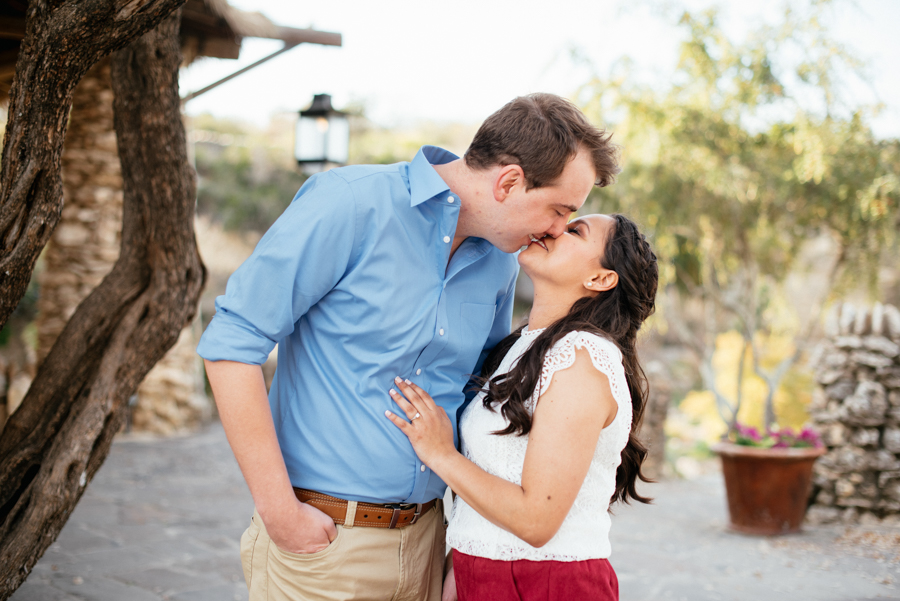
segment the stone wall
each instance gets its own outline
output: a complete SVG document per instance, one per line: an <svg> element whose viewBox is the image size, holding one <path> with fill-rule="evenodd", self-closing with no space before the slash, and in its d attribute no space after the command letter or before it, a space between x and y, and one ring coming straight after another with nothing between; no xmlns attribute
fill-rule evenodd
<svg viewBox="0 0 900 601"><path fill-rule="evenodd" d="M9 416L19 407L33 380L36 363L36 356L31 348L17 340L13 340L3 351L0 355L0 434L3 429Z"/></svg>
<svg viewBox="0 0 900 601"><path fill-rule="evenodd" d="M642 473L654 480L659 479L665 475L666 448L665 424L672 393L672 376L662 361L652 360L647 362L644 368L649 382L649 392L638 437L648 450L648 455L642 467Z"/></svg>
<svg viewBox="0 0 900 601"><path fill-rule="evenodd" d="M132 407L130 424L131 430L167 435L198 426L211 418L213 411L212 404L205 394L202 367L202 361L195 351L200 321L196 319L193 325L183 329L177 342L152 369L139 387L136 404Z"/></svg>
<svg viewBox="0 0 900 601"><path fill-rule="evenodd" d="M822 435L828 451L815 465L813 500L809 515L811 520L822 522L884 519L897 520L900 516L900 310L890 305L875 304L871 309L846 303L833 308L827 319L825 340L816 351L816 379L821 388L815 395L811 411L814 425Z"/></svg>
<svg viewBox="0 0 900 601"><path fill-rule="evenodd" d="M111 85L109 59L104 59L88 72L76 88L70 122L61 159L62 167L64 203L60 220L44 252L44 269L39 276L40 294L38 305L38 358L42 361L81 301L100 283L118 258L121 232L123 187L113 123L113 93Z"/></svg>

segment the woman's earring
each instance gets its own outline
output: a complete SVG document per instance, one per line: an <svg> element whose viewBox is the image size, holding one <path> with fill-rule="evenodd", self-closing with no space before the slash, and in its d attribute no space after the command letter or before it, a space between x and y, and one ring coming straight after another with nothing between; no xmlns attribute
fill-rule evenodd
<svg viewBox="0 0 900 601"><path fill-rule="evenodd" d="M588 287L592 287L593 286L593 282L588 282L587 285Z"/></svg>

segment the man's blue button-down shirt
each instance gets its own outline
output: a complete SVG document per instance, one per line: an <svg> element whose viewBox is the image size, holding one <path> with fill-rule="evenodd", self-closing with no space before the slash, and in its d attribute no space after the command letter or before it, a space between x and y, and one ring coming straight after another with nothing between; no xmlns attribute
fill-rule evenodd
<svg viewBox="0 0 900 601"><path fill-rule="evenodd" d="M514 255L503 253L482 238L465 239L448 264L461 202L432 167L458 158L445 150L425 146L410 163L381 166L349 166L313 176L302 187L288 208L261 240L252 255L229 279L225 295L217 298L216 313L200 341L198 353L206 359L262 364L277 342L279 364L268 396L279 441L292 485L355 501L419 503L443 496L446 485L418 460L406 436L384 417L385 410L398 411L388 393L397 375L413 380L429 392L455 423L469 377L480 369L485 353L510 332L517 263Z"/></svg>

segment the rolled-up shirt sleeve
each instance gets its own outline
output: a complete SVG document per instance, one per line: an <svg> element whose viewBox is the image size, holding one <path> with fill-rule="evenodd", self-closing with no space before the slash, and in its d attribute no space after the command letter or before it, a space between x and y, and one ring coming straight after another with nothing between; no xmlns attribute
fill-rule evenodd
<svg viewBox="0 0 900 601"><path fill-rule="evenodd" d="M227 360L258 365L263 363L277 342L293 332L296 322L337 284L346 272L353 255L356 235L356 209L352 191L346 181L330 172L312 176L300 189L290 205L260 241L253 253L229 278L225 294L216 299L216 313L200 340L197 351L200 356L211 361Z"/></svg>

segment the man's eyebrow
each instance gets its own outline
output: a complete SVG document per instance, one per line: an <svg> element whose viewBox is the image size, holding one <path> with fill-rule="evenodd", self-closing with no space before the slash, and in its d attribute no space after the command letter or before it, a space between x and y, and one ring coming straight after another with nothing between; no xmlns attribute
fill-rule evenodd
<svg viewBox="0 0 900 601"><path fill-rule="evenodd" d="M559 206L566 209L568 211L572 213L576 213L578 210L578 208L572 205L568 205L560 204Z"/></svg>

